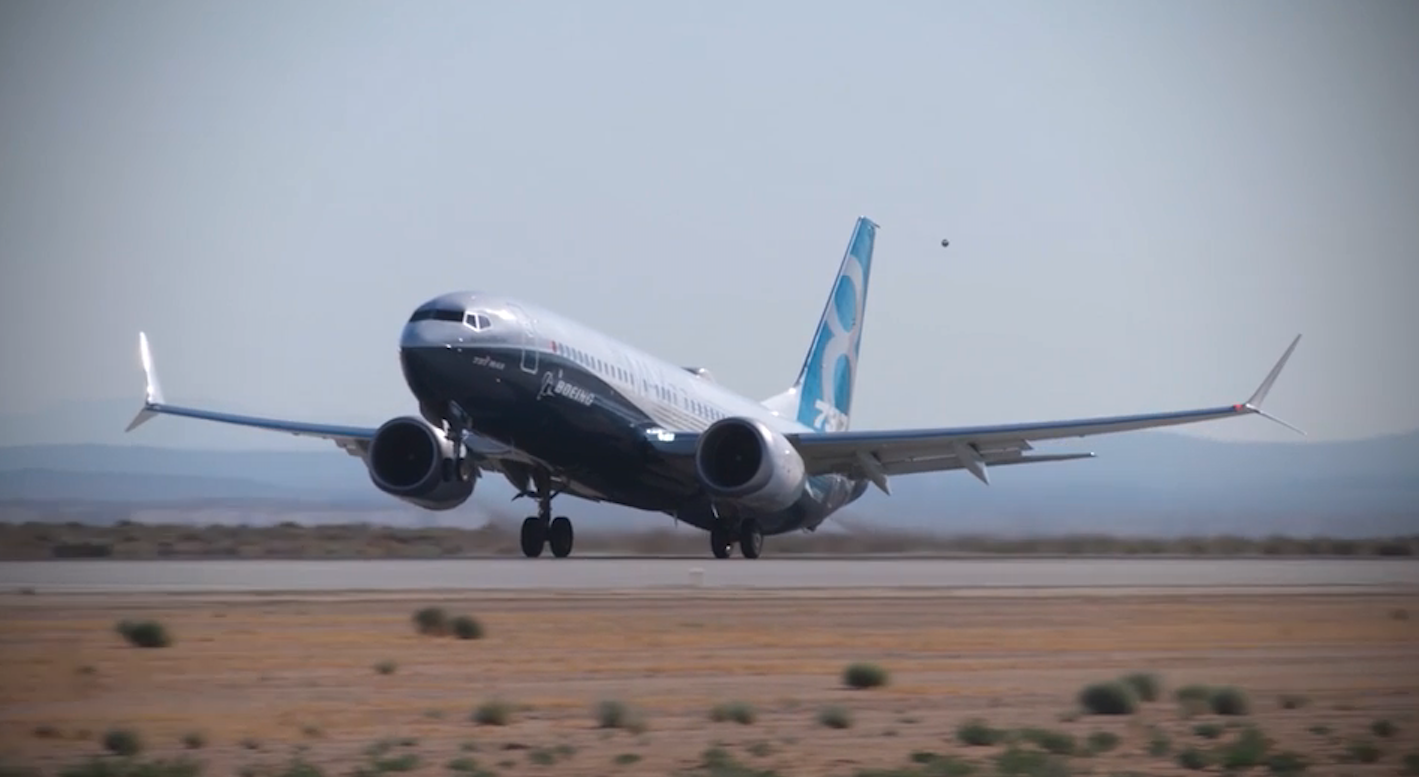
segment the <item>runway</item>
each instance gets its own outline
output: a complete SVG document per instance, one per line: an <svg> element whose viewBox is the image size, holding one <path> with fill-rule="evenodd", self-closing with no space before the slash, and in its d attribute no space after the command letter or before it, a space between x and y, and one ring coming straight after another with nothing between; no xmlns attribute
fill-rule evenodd
<svg viewBox="0 0 1419 777"><path fill-rule="evenodd" d="M431 590L574 591L643 591L659 589L921 589L983 595L1016 591L1103 592L1265 590L1306 589L1419 591L1419 561L1407 559L1127 559L1109 558L989 559L846 558L675 559L630 557L553 559L491 558L427 560L259 560L147 561L104 560L0 562L0 589L54 592L386 592Z"/></svg>

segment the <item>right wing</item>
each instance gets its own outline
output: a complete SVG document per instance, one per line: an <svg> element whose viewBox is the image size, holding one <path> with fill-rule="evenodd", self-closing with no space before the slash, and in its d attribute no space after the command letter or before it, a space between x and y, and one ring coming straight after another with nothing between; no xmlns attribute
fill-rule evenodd
<svg viewBox="0 0 1419 777"><path fill-rule="evenodd" d="M1093 453L1025 455L1035 441L1080 437L1200 422L1255 413L1300 432L1259 408L1300 340L1298 335L1250 398L1244 403L1219 407L1161 413L993 426L788 434L788 438L803 459L809 474L839 473L870 480L881 490L888 493L887 476L964 468L988 485L987 468L994 466L1066 460L1092 457Z"/></svg>
<svg viewBox="0 0 1419 777"><path fill-rule="evenodd" d="M164 401L157 377L149 344L145 333L140 332L140 353L146 381L145 400L143 406L124 431L131 431L157 415L171 415L289 433L295 435L328 439L351 455L363 457L377 429L371 428L316 424L246 416L168 405Z"/></svg>

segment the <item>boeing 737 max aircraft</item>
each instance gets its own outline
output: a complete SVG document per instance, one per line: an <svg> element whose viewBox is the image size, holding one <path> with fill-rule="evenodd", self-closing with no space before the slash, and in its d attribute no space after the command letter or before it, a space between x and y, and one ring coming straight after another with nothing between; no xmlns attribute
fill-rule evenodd
<svg viewBox="0 0 1419 777"><path fill-rule="evenodd" d="M1261 414L1260 405L1297 344L1299 335L1247 403L1164 413L1010 425L877 431L848 431L877 224L859 217L797 380L784 392L758 403L722 386L704 369L680 367L543 309L506 297L478 292L447 293L418 307L403 328L400 343L401 370L420 411L371 428L336 426L243 416L167 404L161 392L146 334L140 333L140 353L147 380L146 400L128 431L161 413L328 439L363 461L376 488L429 510L448 510L466 502L483 473L501 473L521 495L537 499L538 509L522 524L521 545L526 557L540 556L547 545L556 557L567 557L573 546L572 522L552 513L553 498L563 494L665 513L708 532L713 555L726 559L736 544L747 559L760 556L764 536L817 528L832 513L862 496L871 484L887 493L889 476L963 469L987 484L991 467L1088 458L1093 453L1031 454L1033 442Z"/></svg>

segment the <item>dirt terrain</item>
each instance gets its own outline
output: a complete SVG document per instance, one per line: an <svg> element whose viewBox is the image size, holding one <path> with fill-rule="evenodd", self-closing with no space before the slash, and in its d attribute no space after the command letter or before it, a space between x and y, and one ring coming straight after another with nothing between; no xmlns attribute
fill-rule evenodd
<svg viewBox="0 0 1419 777"><path fill-rule="evenodd" d="M867 768L950 775L948 756L977 764L976 774L994 774L1009 747L1018 761L1042 749L1037 728L1072 735L1080 752L1094 731L1118 734L1118 746L1106 751L1036 758L1018 774L1188 774L1177 760L1181 750L1219 753L1254 724L1270 740L1265 759L1290 750L1310 763L1308 774L1400 774L1419 747L1419 600L1412 594L1197 594L961 597L945 592L900 593L699 591L645 593L450 595L0 595L0 768L35 767L48 773L102 754L104 733L116 727L136 730L146 747L139 759L185 757L202 762L204 774L285 774L296 757L329 774L400 772L419 774L755 774L850 775ZM1085 684L1139 671L1157 673L1163 692L1130 716L1081 714L1077 694ZM1238 686L1250 697L1250 714L1227 717L1181 706L1172 694L1189 683ZM486 633L477 640L419 634L410 616L431 604L476 618ZM120 619L161 621L175 641L157 650L131 646L114 628ZM957 739L957 726L976 716L1011 735L1001 744L968 747ZM844 685L843 669L857 660L876 663L891 674L886 686L859 690ZM600 728L594 707L602 700L621 700L635 712L628 728ZM470 717L476 708L495 699L510 705L507 725L481 725ZM733 701L753 708L752 722L712 721L711 708ZM828 728L818 718L830 706L848 712L850 728ZM1377 764L1354 763L1367 742L1379 751ZM200 734L202 747L184 746L189 734Z"/></svg>

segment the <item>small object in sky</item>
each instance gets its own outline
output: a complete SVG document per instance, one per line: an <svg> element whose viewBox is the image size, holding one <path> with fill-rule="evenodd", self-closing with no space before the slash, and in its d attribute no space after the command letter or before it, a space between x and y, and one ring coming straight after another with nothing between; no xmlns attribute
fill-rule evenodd
<svg viewBox="0 0 1419 777"><path fill-rule="evenodd" d="M941 241L941 245L943 248L949 246L949 240L943 238Z"/></svg>

